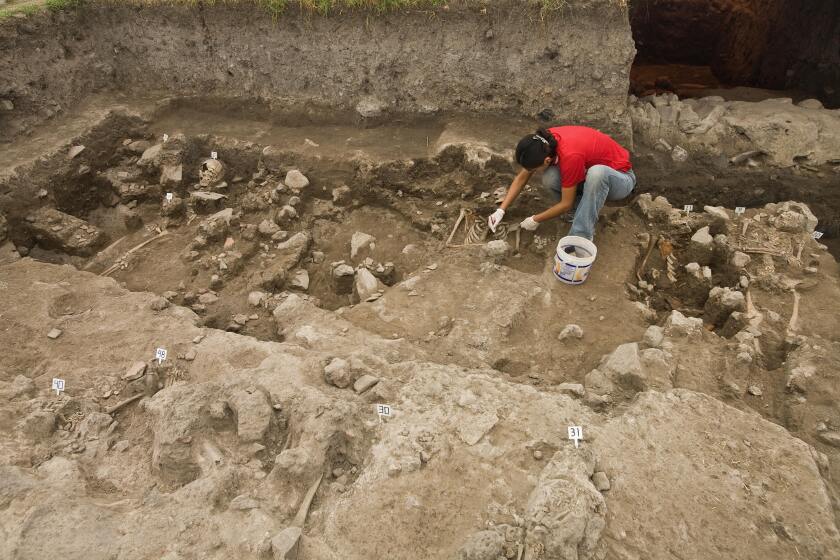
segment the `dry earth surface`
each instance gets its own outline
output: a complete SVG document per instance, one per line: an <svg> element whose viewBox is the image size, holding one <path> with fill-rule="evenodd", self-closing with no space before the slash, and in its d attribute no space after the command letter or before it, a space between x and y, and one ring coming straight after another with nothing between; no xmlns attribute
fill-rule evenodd
<svg viewBox="0 0 840 560"><path fill-rule="evenodd" d="M380 115L354 98L337 110L277 111L281 104L195 94L209 74L195 67L183 97L101 92L71 107L72 89L39 88L26 77L56 54L45 48L15 67L15 81L31 105L11 103L10 131L0 151L0 558L105 560L454 558L465 560L795 558L840 559L840 371L837 179L840 161L840 115L811 101L744 103L713 97L685 100L670 94L626 99L608 73L600 79L619 122L632 123L639 197L604 211L595 236L599 252L590 278L581 286L562 285L552 273L557 242L569 228L562 219L529 233L514 226L549 203L536 178L509 213L506 231L494 236L482 224L513 177L510 140L536 125L532 118L453 113L402 115L392 107L414 108L419 99L392 99ZM103 45L86 36L77 40L86 57L59 56L66 68L98 61ZM144 58L127 78L140 88L155 67L169 69L174 57ZM230 75L238 86L269 87L278 76L255 72L251 85ZM35 22L22 36L42 40L51 28ZM515 67L538 56L528 50L507 60ZM515 88L485 103L493 109L517 94ZM576 101L595 115L598 94ZM569 427L582 428L582 441L569 440ZM446 33L464 28L457 12ZM115 65L127 55L104 50Z"/></svg>

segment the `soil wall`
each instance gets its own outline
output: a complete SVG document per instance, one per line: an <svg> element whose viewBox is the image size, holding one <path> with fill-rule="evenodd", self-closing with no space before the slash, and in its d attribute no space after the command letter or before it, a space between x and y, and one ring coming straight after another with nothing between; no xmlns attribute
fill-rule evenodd
<svg viewBox="0 0 840 560"><path fill-rule="evenodd" d="M817 96L830 106L840 106L840 3L834 0L636 0L632 3L631 16L634 36L638 43L641 62L669 62L711 66L719 78L731 84L756 86L774 89L801 89Z"/></svg>
<svg viewBox="0 0 840 560"><path fill-rule="evenodd" d="M88 3L74 11L11 19L0 23L0 99L11 101L15 109L0 112L0 141L10 139L33 124L60 112L91 91L118 90L143 95L153 92L190 95L237 96L263 99L285 109L290 106L356 108L370 116L391 112L472 111L547 115L551 121L579 122L600 126L620 135L629 130L626 106L629 69L635 53L626 8L611 0L581 1L564 10L542 17L537 4L521 1L505 0L480 7L470 2L434 11L403 11L380 14L349 12L320 16L291 9L277 19L248 5L224 3L145 7L124 4Z"/></svg>

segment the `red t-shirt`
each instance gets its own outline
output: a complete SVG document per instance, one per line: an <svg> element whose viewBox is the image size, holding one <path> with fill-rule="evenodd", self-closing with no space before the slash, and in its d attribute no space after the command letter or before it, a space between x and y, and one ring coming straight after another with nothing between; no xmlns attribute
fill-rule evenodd
<svg viewBox="0 0 840 560"><path fill-rule="evenodd" d="M605 165L619 171L626 172L632 169L629 152L607 135L597 130L588 127L578 126L563 126L552 128L548 130L558 141L557 153L562 182L562 188L570 188L585 180L587 170L595 165Z"/></svg>

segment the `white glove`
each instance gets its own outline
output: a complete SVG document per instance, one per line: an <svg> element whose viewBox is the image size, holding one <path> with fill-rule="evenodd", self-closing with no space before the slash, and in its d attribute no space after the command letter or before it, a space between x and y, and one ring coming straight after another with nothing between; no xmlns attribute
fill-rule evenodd
<svg viewBox="0 0 840 560"><path fill-rule="evenodd" d="M488 219L488 226L491 231L495 233L497 227L503 219L505 215L505 209L498 208Z"/></svg>
<svg viewBox="0 0 840 560"><path fill-rule="evenodd" d="M535 220L533 216L527 218L520 223L520 228L529 231L535 231L539 227L539 223Z"/></svg>

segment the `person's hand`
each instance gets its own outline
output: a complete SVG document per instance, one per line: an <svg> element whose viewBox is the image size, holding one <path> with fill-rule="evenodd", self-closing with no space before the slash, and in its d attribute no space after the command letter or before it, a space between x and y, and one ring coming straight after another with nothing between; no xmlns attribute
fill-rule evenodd
<svg viewBox="0 0 840 560"><path fill-rule="evenodd" d="M520 228L529 231L535 231L539 226L539 222L536 221L533 216L527 218L520 223Z"/></svg>
<svg viewBox="0 0 840 560"><path fill-rule="evenodd" d="M498 208L488 219L488 226L491 231L495 233L496 229L503 219L505 215L505 209Z"/></svg>

